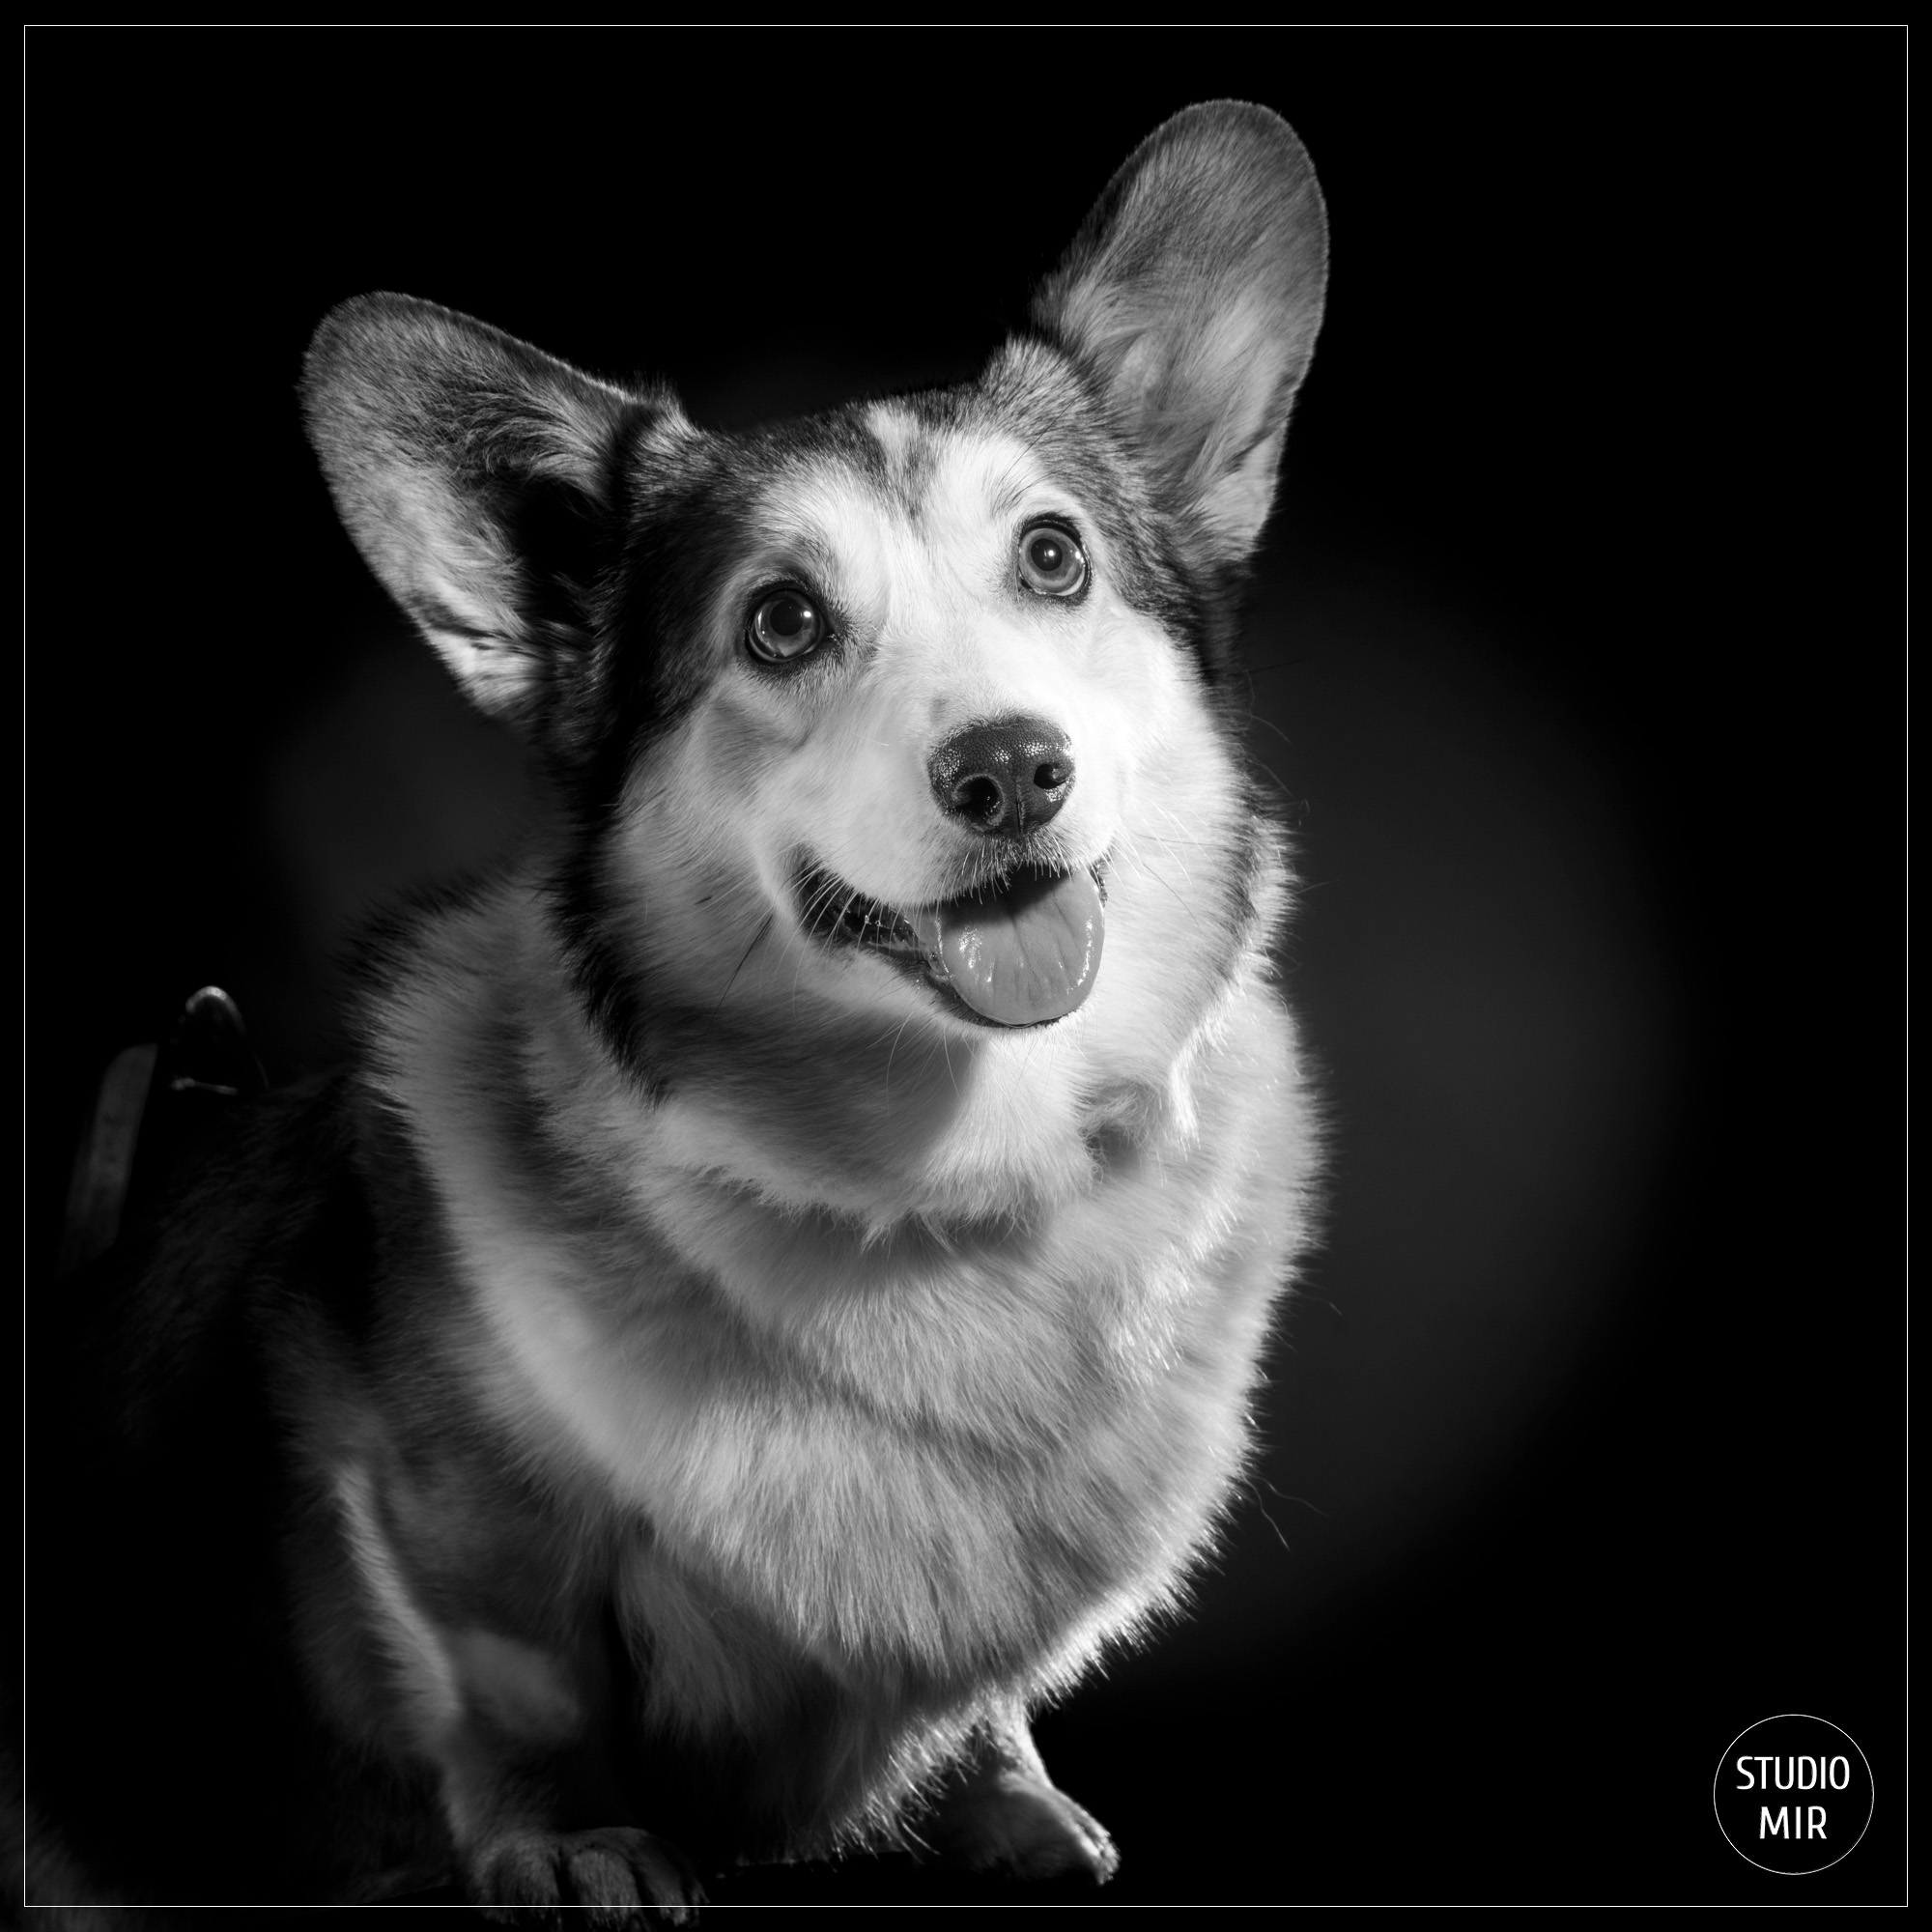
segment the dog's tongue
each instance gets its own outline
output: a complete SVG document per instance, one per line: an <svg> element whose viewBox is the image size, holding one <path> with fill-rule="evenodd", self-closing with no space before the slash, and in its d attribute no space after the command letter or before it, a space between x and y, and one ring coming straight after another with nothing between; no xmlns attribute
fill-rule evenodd
<svg viewBox="0 0 1932 1932"><path fill-rule="evenodd" d="M980 1015L1007 1026L1034 1025L1061 1017L1084 1004L1096 977L1105 932L1101 895L1091 873L1082 870L1059 877L1025 877L982 897L967 896L908 915L929 955L942 962L954 991Z"/></svg>

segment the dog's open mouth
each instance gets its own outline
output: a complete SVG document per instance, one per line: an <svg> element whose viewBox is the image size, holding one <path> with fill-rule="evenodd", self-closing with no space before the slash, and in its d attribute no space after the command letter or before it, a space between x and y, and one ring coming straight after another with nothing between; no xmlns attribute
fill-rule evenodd
<svg viewBox="0 0 1932 1932"><path fill-rule="evenodd" d="M939 904L897 909L865 895L820 866L802 866L797 883L800 917L808 932L824 943L863 947L944 991L982 1022L1008 1027L1040 1026L1062 1018L1083 1005L1094 984L1103 946L1105 893L1100 866L1065 872L1022 865L997 882Z"/></svg>

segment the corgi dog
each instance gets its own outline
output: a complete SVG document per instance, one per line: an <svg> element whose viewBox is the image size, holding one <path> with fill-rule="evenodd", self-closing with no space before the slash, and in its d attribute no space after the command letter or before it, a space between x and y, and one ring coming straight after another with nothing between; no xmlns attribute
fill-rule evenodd
<svg viewBox="0 0 1932 1932"><path fill-rule="evenodd" d="M29 1901L382 1900L446 1887L499 1913L685 1914L710 1872L894 1844L1024 1879L1114 1872L1108 1833L1049 1778L1028 1715L1178 1601L1250 1452L1248 1411L1273 1310L1308 1236L1318 1136L1269 957L1288 900L1284 845L1243 760L1236 608L1324 304L1326 217L1303 146L1271 111L1220 101L1180 112L1132 153L980 379L743 434L697 427L665 387L601 382L467 316L393 294L351 299L321 323L300 384L306 428L350 538L472 701L524 736L541 781L527 835L499 872L394 916L365 948L350 1068L235 1104L226 1139L136 1236L57 1287L35 1361L37 1465L69 1487L34 1512L25 1782Z"/></svg>

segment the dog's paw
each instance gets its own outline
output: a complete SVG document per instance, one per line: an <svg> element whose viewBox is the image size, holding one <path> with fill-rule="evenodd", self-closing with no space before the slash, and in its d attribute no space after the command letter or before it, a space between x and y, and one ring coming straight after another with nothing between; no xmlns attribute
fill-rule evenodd
<svg viewBox="0 0 1932 1932"><path fill-rule="evenodd" d="M999 1872L1024 1881L1086 1876L1102 1885L1119 1869L1119 1855L1108 1833L1090 1813L1052 1784L1017 1772L1004 1772L954 1795L929 1828L936 1848L950 1860L975 1870Z"/></svg>
<svg viewBox="0 0 1932 1932"><path fill-rule="evenodd" d="M470 1894L490 1918L512 1924L564 1923L566 1908L588 1908L568 1914L570 1923L597 1927L641 1926L657 1917L674 1923L691 1922L703 1899L702 1888L686 1861L668 1841L637 1828L610 1828L570 1833L525 1831L504 1833L480 1848L470 1864Z"/></svg>

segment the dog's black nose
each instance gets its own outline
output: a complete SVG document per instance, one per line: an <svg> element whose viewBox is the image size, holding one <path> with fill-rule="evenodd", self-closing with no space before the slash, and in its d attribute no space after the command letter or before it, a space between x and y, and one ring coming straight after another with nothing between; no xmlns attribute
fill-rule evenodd
<svg viewBox="0 0 1932 1932"><path fill-rule="evenodd" d="M1065 736L1055 725L1039 718L1010 717L969 726L944 743L930 757L930 784L943 811L986 836L1017 838L1053 818L1074 786L1074 762Z"/></svg>

